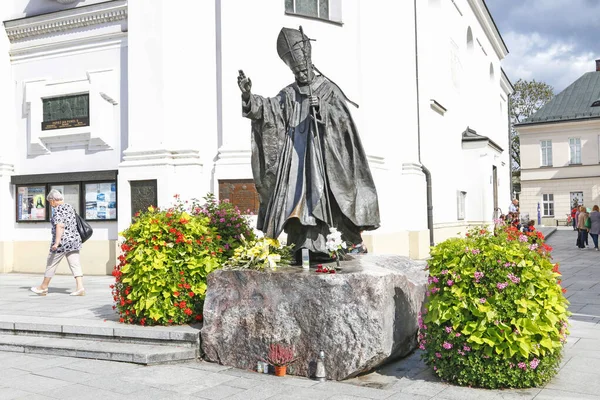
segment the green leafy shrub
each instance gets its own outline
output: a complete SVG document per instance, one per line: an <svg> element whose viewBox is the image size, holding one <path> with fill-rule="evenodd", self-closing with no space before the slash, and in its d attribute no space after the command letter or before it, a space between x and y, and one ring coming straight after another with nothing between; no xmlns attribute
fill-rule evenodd
<svg viewBox="0 0 600 400"><path fill-rule="evenodd" d="M111 286L116 309L120 316L120 322L147 325L160 325L183 324L202 320L202 309L208 274L221 266L241 243L239 232L253 234L248 222L232 204L217 203L212 195L205 198L207 202L202 206L196 201L182 203L177 194L175 207L164 210L149 207L147 211L137 215L130 227L120 234L124 237L118 264L114 269L115 284ZM220 227L229 228L231 222L234 228L219 232ZM228 221L213 224L214 219Z"/></svg>
<svg viewBox="0 0 600 400"><path fill-rule="evenodd" d="M419 346L423 351L423 358L441 379L457 384L489 388L518 388L538 386L546 382L556 373L567 334L568 303L560 286L558 265L551 262L551 247L544 243L541 232L521 233L516 228L503 226L492 232L482 229L473 230L464 238L452 238L434 247L429 262L429 299L420 318Z"/></svg>

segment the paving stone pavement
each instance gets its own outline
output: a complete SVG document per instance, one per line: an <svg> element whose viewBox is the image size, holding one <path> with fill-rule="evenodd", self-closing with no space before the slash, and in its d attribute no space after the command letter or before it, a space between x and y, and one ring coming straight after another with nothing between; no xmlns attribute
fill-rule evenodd
<svg viewBox="0 0 600 400"><path fill-rule="evenodd" d="M420 360L418 353L366 375L343 382L319 382L290 376L283 378L230 368L211 363L196 361L150 366L143 366L125 363L0 351L0 399L171 399L315 399L403 399L410 400L433 399L479 400L496 399L575 400L600 399L600 274L600 253L590 249L579 250L575 245L575 232L567 229L558 229L547 242L554 247L554 260L560 263L572 313L571 330L560 372L546 387L523 390L487 390L458 387L440 382ZM71 277L57 275L49 295L45 297L30 295L27 289L39 282L40 276L18 274L0 275L0 314L37 317L44 316L85 319L114 320L108 287L112 277L86 277L85 285L89 296L72 298L67 295L74 283Z"/></svg>

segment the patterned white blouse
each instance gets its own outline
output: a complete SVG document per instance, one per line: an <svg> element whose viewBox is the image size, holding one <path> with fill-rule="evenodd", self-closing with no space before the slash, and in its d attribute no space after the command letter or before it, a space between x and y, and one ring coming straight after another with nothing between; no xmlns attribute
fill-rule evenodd
<svg viewBox="0 0 600 400"><path fill-rule="evenodd" d="M82 241L77 229L75 210L70 204L63 203L54 208L53 211L51 220L52 228L52 241L50 247L55 242L56 234L56 224L64 224L64 231L60 241L60 244L55 253L78 251L82 248Z"/></svg>

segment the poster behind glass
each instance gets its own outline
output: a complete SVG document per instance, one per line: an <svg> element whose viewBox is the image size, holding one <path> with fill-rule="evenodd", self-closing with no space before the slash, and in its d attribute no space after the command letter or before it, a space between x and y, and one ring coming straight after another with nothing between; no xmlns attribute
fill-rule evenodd
<svg viewBox="0 0 600 400"><path fill-rule="evenodd" d="M17 210L17 221L46 221L46 190L45 186L22 186L18 187Z"/></svg>
<svg viewBox="0 0 600 400"><path fill-rule="evenodd" d="M80 188L79 184L68 184L64 185L51 185L50 190L56 189L63 194L65 204L66 203L72 205L77 213L80 214Z"/></svg>
<svg viewBox="0 0 600 400"><path fill-rule="evenodd" d="M85 184L85 199L86 207L85 218L89 220L116 220L117 216L116 209L116 182L107 182L101 183Z"/></svg>

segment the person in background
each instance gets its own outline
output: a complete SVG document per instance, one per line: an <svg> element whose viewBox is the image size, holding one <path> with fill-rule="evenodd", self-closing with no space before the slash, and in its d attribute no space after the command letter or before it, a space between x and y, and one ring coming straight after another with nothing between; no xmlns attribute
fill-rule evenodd
<svg viewBox="0 0 600 400"><path fill-rule="evenodd" d="M513 199L508 209L509 211L509 213L518 214L519 208L519 202L517 199Z"/></svg>
<svg viewBox="0 0 600 400"><path fill-rule="evenodd" d="M534 232L535 230L535 222L534 220L530 220L527 225L527 232Z"/></svg>
<svg viewBox="0 0 600 400"><path fill-rule="evenodd" d="M62 258L66 256L69 266L76 282L76 290L69 295L74 296L85 296L85 291L83 284L83 275L80 263L80 250L82 246L82 241L77 229L75 210L70 204L64 203L64 197L60 191L54 189L49 192L47 200L53 210L51 221L52 240L47 260L46 270L42 284L37 287L31 287L30 290L38 295L45 296L48 292L48 287Z"/></svg>
<svg viewBox="0 0 600 400"><path fill-rule="evenodd" d="M589 216L591 222L591 226L589 232L592 238L594 245L594 249L599 252L598 241L598 237L600 233L600 209L598 205L594 205L591 212Z"/></svg>
<svg viewBox="0 0 600 400"><path fill-rule="evenodd" d="M581 249L585 248L588 241L588 229L585 225L586 220L589 216L584 206L580 206L579 213L577 218L578 236L577 246Z"/></svg>
<svg viewBox="0 0 600 400"><path fill-rule="evenodd" d="M577 231L577 217L578 207L576 202L575 204L572 210L571 209L571 214L573 230Z"/></svg>

